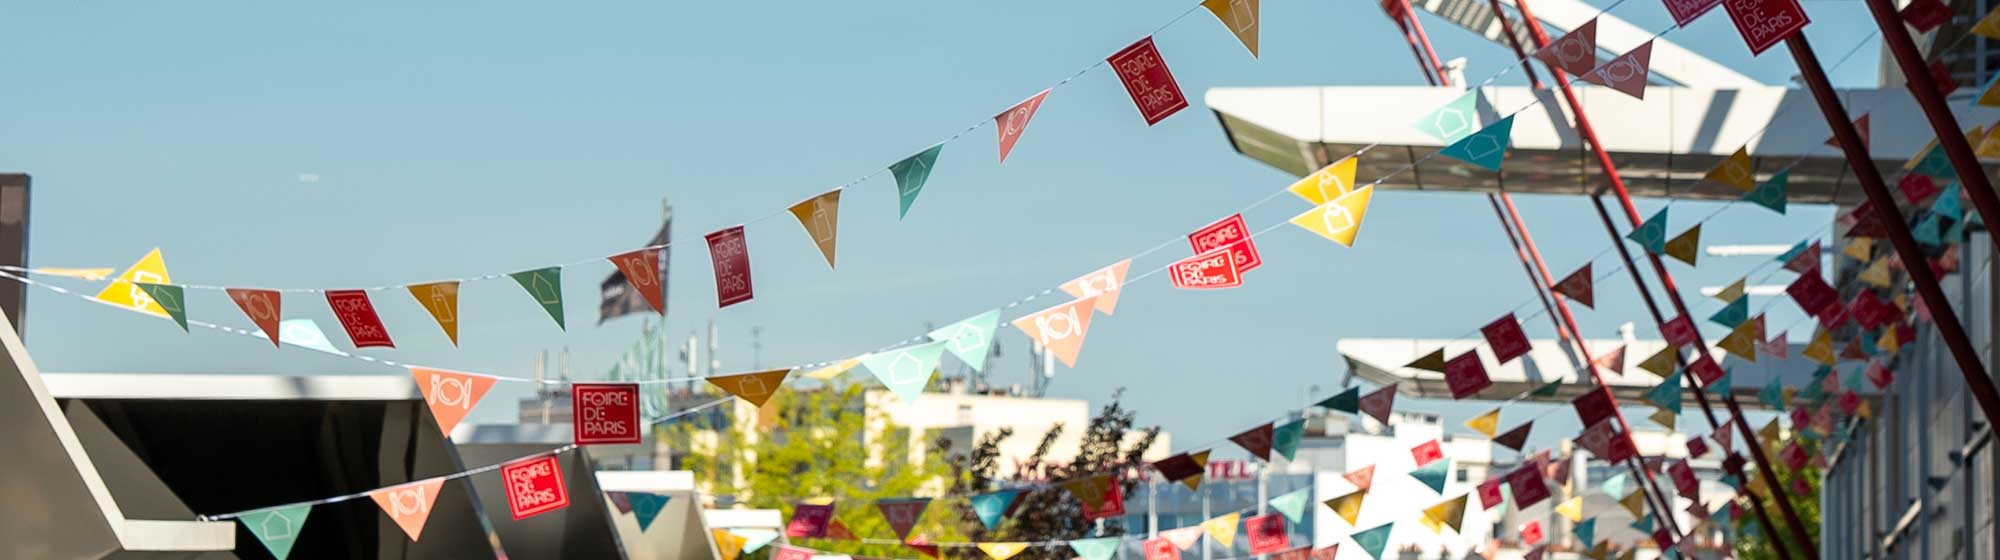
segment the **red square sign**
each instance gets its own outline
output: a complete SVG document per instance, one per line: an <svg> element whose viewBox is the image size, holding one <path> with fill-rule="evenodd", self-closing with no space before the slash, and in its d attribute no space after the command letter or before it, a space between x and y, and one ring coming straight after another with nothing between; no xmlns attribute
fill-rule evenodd
<svg viewBox="0 0 2000 560"><path fill-rule="evenodd" d="M1435 461L1443 458L1440 441L1433 439L1412 448L1411 451L1416 466L1421 467Z"/></svg>
<svg viewBox="0 0 2000 560"><path fill-rule="evenodd" d="M503 465L501 471L506 489L510 508L514 519L518 520L568 506L569 502L557 456L545 455L538 457Z"/></svg>
<svg viewBox="0 0 2000 560"><path fill-rule="evenodd" d="M1242 284L1241 271L1232 253L1225 249L1216 249L1175 262L1169 268L1170 280L1175 287L1183 289L1219 289L1236 287Z"/></svg>
<svg viewBox="0 0 2000 560"><path fill-rule="evenodd" d="M1666 322L1661 328L1661 332L1664 339L1677 347L1696 344L1698 341L1696 328L1691 320L1686 316L1682 315Z"/></svg>
<svg viewBox="0 0 2000 560"><path fill-rule="evenodd" d="M356 348L379 347L395 347L371 303L366 291L362 290L329 290L324 293L329 305L347 333Z"/></svg>
<svg viewBox="0 0 2000 560"><path fill-rule="evenodd" d="M1464 353L1447 362L1445 368L1445 377L1454 399L1463 399L1472 396L1491 386L1492 382L1481 362L1476 349Z"/></svg>
<svg viewBox="0 0 2000 560"><path fill-rule="evenodd" d="M1798 0L1725 0L1723 3L1735 26L1748 45L1754 56L1804 28L1810 21Z"/></svg>
<svg viewBox="0 0 2000 560"><path fill-rule="evenodd" d="M712 265L716 280L718 307L725 307L752 299L754 295L750 266L743 226L737 226L711 233L706 236L712 259Z"/></svg>
<svg viewBox="0 0 2000 560"><path fill-rule="evenodd" d="M636 444L641 442L640 397L638 384L610 384L581 383L573 385L573 419L574 441L580 445L603 444Z"/></svg>
<svg viewBox="0 0 2000 560"><path fill-rule="evenodd" d="M1588 391L1584 394L1573 400L1573 405L1582 424L1586 426L1591 426L1613 415L1614 410L1610 395L1605 390L1597 389Z"/></svg>
<svg viewBox="0 0 2000 560"><path fill-rule="evenodd" d="M1228 246L1240 272L1247 272L1261 265L1261 258L1256 249L1245 222L1240 213L1200 228L1188 236L1191 246L1197 254Z"/></svg>
<svg viewBox="0 0 2000 560"><path fill-rule="evenodd" d="M1528 508L1550 497L1551 493L1539 468L1532 465L1527 465L1510 472L1506 477L1517 508Z"/></svg>
<svg viewBox="0 0 2000 560"><path fill-rule="evenodd" d="M1289 543L1285 519L1281 514L1273 513L1244 519L1244 526L1249 538L1249 548L1252 555L1261 555L1279 551L1285 548Z"/></svg>
<svg viewBox="0 0 2000 560"><path fill-rule="evenodd" d="M1107 61L1116 72L1148 124L1152 125L1187 107L1188 102L1157 49L1151 35L1110 56Z"/></svg>
<svg viewBox="0 0 2000 560"><path fill-rule="evenodd" d="M1481 328L1482 334L1494 353L1498 364L1504 364L1528 352L1530 348L1530 343L1513 314L1510 313Z"/></svg>

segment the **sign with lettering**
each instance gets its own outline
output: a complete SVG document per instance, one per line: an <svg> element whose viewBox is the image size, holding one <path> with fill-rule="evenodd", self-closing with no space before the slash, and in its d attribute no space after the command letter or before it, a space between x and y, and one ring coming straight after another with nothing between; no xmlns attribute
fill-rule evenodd
<svg viewBox="0 0 2000 560"><path fill-rule="evenodd" d="M1116 72L1148 124L1152 125L1187 107L1188 102L1157 49L1152 37L1149 36L1108 57L1107 61Z"/></svg>
<svg viewBox="0 0 2000 560"><path fill-rule="evenodd" d="M1798 0L1726 0L1722 3L1739 33L1745 40L1754 56L1804 28L1810 21Z"/></svg>
<svg viewBox="0 0 2000 560"><path fill-rule="evenodd" d="M1714 8L1722 2L1722 0L1662 0L1665 6L1679 26L1685 26Z"/></svg>
<svg viewBox="0 0 2000 560"><path fill-rule="evenodd" d="M578 445L607 444L637 444L641 442L640 397L638 384L578 383L572 386L572 400L574 440Z"/></svg>
<svg viewBox="0 0 2000 560"><path fill-rule="evenodd" d="M379 347L395 347L364 290L330 290L325 292L325 296L336 317L340 322L356 348Z"/></svg>
<svg viewBox="0 0 2000 560"><path fill-rule="evenodd" d="M1261 258L1251 238L1251 234L1240 212L1203 227L1188 235L1191 246L1196 253L1202 253L1219 248L1228 247L1234 258L1239 272L1247 272L1261 266Z"/></svg>
<svg viewBox="0 0 2000 560"><path fill-rule="evenodd" d="M569 502L557 456L545 455L535 458L503 465L501 471L506 488L510 509L515 521L568 506Z"/></svg>
<svg viewBox="0 0 2000 560"><path fill-rule="evenodd" d="M706 237L711 254L717 289L718 307L725 307L753 299L753 290L750 265L743 225L709 233Z"/></svg>
<svg viewBox="0 0 2000 560"><path fill-rule="evenodd" d="M1232 288L1242 285L1241 271L1231 251L1224 249L1217 249L1175 262L1168 269L1170 280L1175 287L1183 289L1215 289Z"/></svg>

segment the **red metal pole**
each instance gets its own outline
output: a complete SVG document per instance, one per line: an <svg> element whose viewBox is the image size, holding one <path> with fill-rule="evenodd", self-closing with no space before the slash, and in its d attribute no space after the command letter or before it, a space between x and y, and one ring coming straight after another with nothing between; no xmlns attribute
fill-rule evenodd
<svg viewBox="0 0 2000 560"><path fill-rule="evenodd" d="M1989 223L2000 218L2000 197L1995 194L1984 169L1958 127L1956 120L1894 7L1885 0L1867 0L1867 4L1883 34L1884 40L1907 80L1906 85L1923 110L1943 149L1980 215ZM1984 369L1970 370L1965 360L1960 360L1961 373L1986 417L1989 426L2000 426L2000 392ZM1987 228L1996 245L2000 247L2000 228ZM1895 215L1894 205L1875 201L1876 205ZM1898 254L1921 254L1908 250L1898 243ZM1897 213L1896 222L1901 225L1903 219ZM1953 319L1951 328L1960 329ZM1932 294L1925 293L1927 305ZM1928 265L1919 266L1928 272ZM1911 259L1905 258L1906 267Z"/></svg>
<svg viewBox="0 0 2000 560"><path fill-rule="evenodd" d="M1601 144L1567 78L1557 69L1551 68L1552 77L1562 93L1580 134L1588 140L1611 188L1615 190L1624 208L1628 221L1635 227L1642 222L1614 162ZM1734 397L1729 391L1723 391L1720 397L1738 422L1734 422L1748 445L1760 473L1770 486L1780 484L1776 475L1750 427ZM1818 560L1818 546L1806 531L1795 508L1783 493L1774 491L1772 495L1786 521L1790 532L1807 559ZM1680 316L1689 316L1689 312L1670 275L1657 255L1647 252L1647 257L1675 309ZM1550 40L1533 13L1526 0L1516 0L1516 4L1529 28L1538 48L1546 48ZM1708 356L1708 345L1696 331L1696 351ZM1698 398L1705 402L1706 392L1691 380L1689 384ZM1623 244L1623 239L1614 239L1614 244ZM1627 266L1636 266L1627 256ZM1600 196L1605 189L1601 188L1595 193ZM1658 326L1665 328L1664 320Z"/></svg>
<svg viewBox="0 0 2000 560"><path fill-rule="evenodd" d="M1402 31L1422 74L1430 85L1434 86L1438 85L1437 75L1431 71L1418 43L1418 39L1413 33L1408 23L1396 14L1390 13L1392 20ZM1384 3L1384 7L1387 11L1390 4ZM1404 8L1406 14L1407 8Z"/></svg>

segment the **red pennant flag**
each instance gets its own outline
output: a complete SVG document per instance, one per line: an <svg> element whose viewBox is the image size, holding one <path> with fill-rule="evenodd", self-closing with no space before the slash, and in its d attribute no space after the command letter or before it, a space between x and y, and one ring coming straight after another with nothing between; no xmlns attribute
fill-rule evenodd
<svg viewBox="0 0 2000 560"><path fill-rule="evenodd" d="M712 258L712 266L716 279L718 307L724 307L751 300L754 296L751 268L743 226L736 226L711 233L705 236ZM648 255L653 255L653 264L657 265L657 252L647 251ZM658 301L652 301L656 309L663 308ZM661 289L656 288L651 293L657 294ZM650 270L658 270L656 265ZM627 271L628 279L632 278Z"/></svg>
<svg viewBox="0 0 2000 560"><path fill-rule="evenodd" d="M1543 540L1544 536L1539 521L1530 521L1521 528L1522 543L1533 548Z"/></svg>
<svg viewBox="0 0 2000 560"><path fill-rule="evenodd" d="M1795 300L1802 311L1809 315L1817 315L1829 305L1837 304L1838 293L1816 274L1804 274L1792 282L1786 289L1787 294Z"/></svg>
<svg viewBox="0 0 2000 560"><path fill-rule="evenodd" d="M281 316L281 297L279 292L272 290L228 288L226 291L229 296L265 335L273 342L274 346L279 346L279 323Z"/></svg>
<svg viewBox="0 0 2000 560"><path fill-rule="evenodd" d="M1601 370L1616 374L1622 375L1625 369L1625 363L1626 347L1621 345L1613 350L1608 354L1597 356L1593 363L1594 366Z"/></svg>
<svg viewBox="0 0 2000 560"><path fill-rule="evenodd" d="M1494 353L1497 363L1504 364L1528 352L1530 348L1530 343L1513 314L1510 313L1481 328L1482 334Z"/></svg>
<svg viewBox="0 0 2000 560"><path fill-rule="evenodd" d="M879 500L877 504L880 511L900 540L907 540L910 531L921 517L931 500L919 497L913 498Z"/></svg>
<svg viewBox="0 0 2000 560"><path fill-rule="evenodd" d="M1010 152L1050 90L1045 89L995 117L996 125L998 131L999 159L1003 165Z"/></svg>
<svg viewBox="0 0 2000 560"><path fill-rule="evenodd" d="M1864 374L1867 380L1878 389L1886 390L1893 381L1893 373L1878 361L1872 360L1867 364Z"/></svg>
<svg viewBox="0 0 2000 560"><path fill-rule="evenodd" d="M395 347L364 290L331 290L325 292L325 296L336 317L340 322L356 348L377 347Z"/></svg>
<svg viewBox="0 0 2000 560"><path fill-rule="evenodd" d="M940 546L928 544L928 538L920 535L905 542L905 546L929 558L936 559L941 558Z"/></svg>
<svg viewBox="0 0 2000 560"><path fill-rule="evenodd" d="M1552 290L1573 300L1586 307L1594 308L1592 267L1590 263L1586 263L1583 267L1573 272L1555 285Z"/></svg>
<svg viewBox="0 0 2000 560"><path fill-rule="evenodd" d="M1685 459L1674 462L1670 465L1668 471L1678 493L1683 497L1698 500L1699 481Z"/></svg>
<svg viewBox="0 0 2000 560"><path fill-rule="evenodd" d="M1495 437L1492 441L1498 444L1518 452L1522 449L1531 430L1532 422L1528 422L1516 427Z"/></svg>
<svg viewBox="0 0 2000 560"><path fill-rule="evenodd" d="M1473 396L1493 385L1476 351L1467 351L1447 362L1445 376L1448 385L1455 399L1462 399Z"/></svg>
<svg viewBox="0 0 2000 560"><path fill-rule="evenodd" d="M1387 424L1394 401L1395 393L1395 385L1388 385L1360 397L1359 407L1363 413L1375 418L1380 423Z"/></svg>
<svg viewBox="0 0 2000 560"><path fill-rule="evenodd" d="M833 516L834 504L817 505L800 503L795 505L793 514L786 527L785 536L799 538L821 538L825 536L828 525Z"/></svg>
<svg viewBox="0 0 2000 560"><path fill-rule="evenodd" d="M1290 544L1284 516L1278 512L1244 519L1244 528L1249 540L1249 550L1252 555L1264 555L1284 549Z"/></svg>
<svg viewBox="0 0 2000 560"><path fill-rule="evenodd" d="M1929 176L1919 173L1908 173L1899 181L1898 186L1908 202L1917 206L1923 200L1937 194L1940 190Z"/></svg>
<svg viewBox="0 0 2000 560"><path fill-rule="evenodd" d="M1661 327L1661 332L1664 339L1677 348L1683 346L1696 344L1698 340L1696 328L1691 320L1683 314L1667 322Z"/></svg>
<svg viewBox="0 0 2000 560"><path fill-rule="evenodd" d="M1649 72L1650 55L1654 41L1649 41L1628 52L1579 77L1584 81L1611 88L1643 100Z"/></svg>
<svg viewBox="0 0 2000 560"><path fill-rule="evenodd" d="M1613 415L1615 411L1610 394L1601 388L1587 391L1572 401L1573 406L1577 413L1582 424L1586 426L1593 425Z"/></svg>
<svg viewBox="0 0 2000 560"><path fill-rule="evenodd" d="M1708 450L1708 446L1705 439L1700 436L1693 435L1689 435L1686 441L1686 445L1689 457L1694 458L1698 458L1706 454Z"/></svg>
<svg viewBox="0 0 2000 560"><path fill-rule="evenodd" d="M1584 76L1597 66L1597 53L1596 38L1597 18L1593 19L1537 51L1533 57L1575 76Z"/></svg>
<svg viewBox="0 0 2000 560"><path fill-rule="evenodd" d="M1152 37L1149 36L1108 57L1107 61L1117 74L1148 124L1152 125L1187 107L1188 103L1155 45Z"/></svg>
<svg viewBox="0 0 2000 560"><path fill-rule="evenodd" d="M835 540L854 541L859 539L842 523L837 518L829 522L826 539Z"/></svg>
<svg viewBox="0 0 2000 560"><path fill-rule="evenodd" d="M1231 252L1238 271L1245 273L1261 266L1261 258L1251 237L1252 234L1240 212L1205 226L1187 235L1194 253L1199 254L1226 247Z"/></svg>
<svg viewBox="0 0 2000 560"><path fill-rule="evenodd" d="M1502 502L1503 498L1501 490L1502 478L1489 478L1477 486L1477 493L1481 502L1482 508L1491 509Z"/></svg>
<svg viewBox="0 0 2000 560"><path fill-rule="evenodd" d="M1708 388L1714 383L1726 375L1725 371L1717 365L1708 352L1699 352L1695 361L1687 366L1688 371L1699 380L1704 388ZM1725 387L1721 389L1728 392L1731 388Z"/></svg>
<svg viewBox="0 0 2000 560"><path fill-rule="evenodd" d="M1733 419L1722 422L1720 426L1710 433L1709 437L1717 442L1719 450L1725 453L1731 452L1733 445L1733 433L1731 430Z"/></svg>
<svg viewBox="0 0 2000 560"><path fill-rule="evenodd" d="M659 249L641 249L608 257L633 288L660 314L664 315L663 291L664 285L659 274ZM745 257L744 289L748 290L747 253ZM718 295L721 296L721 270L718 266ZM711 254L720 260L715 254L713 235L711 234Z"/></svg>
<svg viewBox="0 0 2000 560"><path fill-rule="evenodd" d="M1947 96L1952 92L1960 88L1960 84L1941 60L1930 64L1928 68L1936 86L1940 96ZM1865 140L1866 133L1862 132Z"/></svg>
<svg viewBox="0 0 2000 560"><path fill-rule="evenodd" d="M1273 426L1269 421L1259 426L1230 437L1231 441L1242 447L1261 460L1268 461L1272 446Z"/></svg>
<svg viewBox="0 0 2000 560"><path fill-rule="evenodd" d="M1170 282L1177 288L1206 290L1238 287L1242 285L1241 271L1233 253L1226 249L1215 249L1172 263L1168 269Z"/></svg>
<svg viewBox="0 0 2000 560"><path fill-rule="evenodd" d="M1820 242L1815 240L1782 267L1786 270L1802 274L1818 268L1822 250Z"/></svg>
<svg viewBox="0 0 2000 560"><path fill-rule="evenodd" d="M1854 119L1853 124L1862 141L1865 150L1870 145L1869 113L1865 113ZM1833 136L1829 136L1823 143L1828 146L1837 148L1841 147L1837 137Z"/></svg>

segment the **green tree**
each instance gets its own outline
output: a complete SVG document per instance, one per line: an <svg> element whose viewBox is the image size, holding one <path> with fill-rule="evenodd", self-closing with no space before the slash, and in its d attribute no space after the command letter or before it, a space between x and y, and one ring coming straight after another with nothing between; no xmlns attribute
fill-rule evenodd
<svg viewBox="0 0 2000 560"><path fill-rule="evenodd" d="M1119 518L1106 519L1100 532L1096 522L1084 520L1082 504L1057 483L1107 474L1117 477L1123 495L1132 496L1141 480L1124 475L1144 464L1143 456L1157 438L1158 427L1145 428L1130 444L1125 443L1134 426L1135 413L1121 405L1122 388L1088 423L1077 455L1066 461L1050 456L1054 443L1066 428L1058 424L1042 436L1036 450L1019 470L1007 478L998 475L998 444L1012 433L1006 429L981 438L968 456L954 456L952 463L961 468L953 494L968 495L1015 487L1029 488L1016 501L1008 517L993 531L987 531L967 505L961 505L960 517L971 521L966 532L979 541L1042 541L1122 535L1128 532ZM1068 549L1031 548L1015 558L1068 560L1076 555ZM1035 480L1052 482L1043 486L1026 486Z"/></svg>
<svg viewBox="0 0 2000 560"><path fill-rule="evenodd" d="M1780 513L1774 497L1788 499L1796 510L1801 522L1814 543L1819 542L1820 516L1818 507L1821 476L1819 470L1808 466L1797 473L1772 453L1767 453L1773 460L1772 467L1779 480L1766 482L1758 497L1774 525L1773 531L1765 531L1753 513L1744 516L1735 523L1733 546L1737 558L1744 560L1774 560L1781 557L1772 548L1772 539L1779 541L1794 558L1800 557L1799 545L1791 536L1789 525ZM1803 476L1812 490L1804 495L1795 494L1791 487L1793 476ZM1797 441L1811 454L1818 453L1817 442L1800 437ZM1746 474L1758 472L1753 466L1745 465ZM1743 505L1747 511L1750 506L1746 501Z"/></svg>

